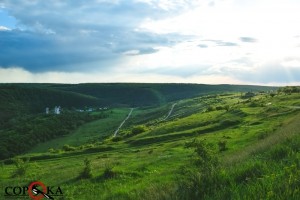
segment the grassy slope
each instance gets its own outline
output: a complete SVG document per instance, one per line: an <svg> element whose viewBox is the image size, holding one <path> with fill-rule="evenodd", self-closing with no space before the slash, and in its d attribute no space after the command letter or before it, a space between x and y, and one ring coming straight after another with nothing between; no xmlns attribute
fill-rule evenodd
<svg viewBox="0 0 300 200"><path fill-rule="evenodd" d="M221 140L226 140L229 149L221 154L224 158L224 166L227 163L247 161L253 153L262 152L272 146L284 142L285 135L280 136L282 132L288 131L293 138L300 132L296 127L300 118L298 109L289 107L299 105L299 94L280 96L272 98L264 96L258 96L250 102L239 102L235 95L219 97L219 100L207 98L199 98L180 102L174 116L179 113L186 112L192 114L187 116L182 114L167 121L157 122L153 116L149 118L149 130L144 133L128 138L116 143L107 140L105 144L116 148L110 151L75 155L61 154L62 158L36 161L29 164L32 170L25 177L10 179L10 175L16 168L12 165L2 165L1 185L26 184L30 181L40 180L49 185L61 185L68 199L72 199L75 195L79 196L75 199L122 199L143 197L145 190L148 199L153 199L162 192L162 187L169 191L169 186L177 182L175 174L184 166L189 166L191 151L183 148L185 141L198 137L216 145ZM92 162L93 178L88 180L80 180L76 179L83 167L83 159L88 156ZM216 106L227 104L231 107L230 111L220 110L200 113L203 104ZM139 110L132 119L132 125L145 115L155 115L154 108L147 110ZM109 166L113 166L112 171L117 175L113 179L103 179L104 170ZM235 189L239 192L241 188L247 190L244 195L252 191L246 186ZM161 113L165 115L169 110L163 107ZM272 169L276 171L276 163L272 161ZM285 165L284 162L280 165L289 167L293 164ZM235 198L243 196L237 192ZM124 128L129 131L132 127L128 126ZM231 123L225 120L237 121L239 122ZM200 112L192 111L198 107ZM272 104L266 106L267 102ZM235 169L229 173L234 173ZM275 140L271 138L280 138Z"/></svg>
<svg viewBox="0 0 300 200"><path fill-rule="evenodd" d="M125 104L129 102L133 103L139 100L139 105L155 104L166 100L182 98L213 90L209 92L232 90L244 90L249 89L253 90L266 89L271 89L267 87L218 85L220 86L200 85L178 84L101 84L86 84L72 85L50 84L2 84L0 90L0 98L3 102L2 106L6 106L3 110L3 118L9 118L2 121L3 125L7 124L7 120L15 115L26 114L33 112L43 112L46 107L52 107L56 105L60 105L64 108L79 107L81 108L87 105L96 105L106 102L103 100L104 96L106 100L111 101L110 104ZM156 123L163 119L169 109L169 105L158 108L147 109L147 114L143 112L141 116L136 116L125 125L146 123L152 120ZM206 103L197 104L193 103L189 107L190 101L183 101L181 104L180 101L173 111L177 114L172 116L167 120L177 117L183 117L202 110ZM79 134L74 134L64 137L63 142L65 141L71 145L77 145L95 139L91 137L97 135L94 131L90 132L90 130L83 128L82 130L89 135L83 142L75 137ZM41 144L32 151L35 152L38 150L44 150L52 146L55 148L63 146L59 139L56 139L41 149ZM101 127L101 123L94 122L87 126ZM149 98L153 92L155 95ZM107 129L104 131L112 131ZM159 102L155 100L157 98Z"/></svg>
<svg viewBox="0 0 300 200"><path fill-rule="evenodd" d="M66 144L73 146L78 146L89 143L93 143L98 140L105 137L113 135L114 132L119 125L124 119L128 113L129 108L120 108L116 109L112 109L104 112L109 114L109 118L101 119L85 124L71 134L65 136L61 138L54 139L47 142L41 143L39 144L30 151L32 153L43 152L47 152L49 148L60 149Z"/></svg>
<svg viewBox="0 0 300 200"><path fill-rule="evenodd" d="M161 105L167 102L178 100L211 93L217 93L231 91L241 91L245 92L250 91L268 91L274 89L273 87L252 86L218 85L177 84L120 84L112 83L110 84L75 84L71 85L65 84L0 84L0 126L5 124L11 119L21 114L25 114L40 113L44 112L46 107L52 108L55 106L59 105L65 108L82 108L86 106L130 106L134 107L141 106L146 106Z"/></svg>

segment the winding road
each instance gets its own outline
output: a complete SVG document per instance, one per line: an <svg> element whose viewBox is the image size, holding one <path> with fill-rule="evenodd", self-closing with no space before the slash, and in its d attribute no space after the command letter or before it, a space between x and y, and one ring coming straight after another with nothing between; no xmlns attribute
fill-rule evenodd
<svg viewBox="0 0 300 200"><path fill-rule="evenodd" d="M129 118L131 115L134 109L135 108L131 108L130 112L129 113L122 123L120 125L116 131L114 133L113 137L116 137L120 129Z"/></svg>
<svg viewBox="0 0 300 200"><path fill-rule="evenodd" d="M174 108L175 107L177 103L174 103L171 108L168 114L163 120L163 121L168 119L172 113Z"/></svg>

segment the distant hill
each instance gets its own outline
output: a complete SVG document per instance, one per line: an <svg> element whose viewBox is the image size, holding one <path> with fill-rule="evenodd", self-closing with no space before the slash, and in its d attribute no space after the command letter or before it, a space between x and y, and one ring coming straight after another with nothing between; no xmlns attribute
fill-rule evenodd
<svg viewBox="0 0 300 200"><path fill-rule="evenodd" d="M93 84L0 84L0 124L5 122L15 116L21 114L39 113L44 112L46 107L62 106L64 108L81 108L87 106L128 106L132 107L158 105L168 102L202 95L218 93L233 92L266 91L274 89L274 87L239 85L215 85L193 84L155 84L121 83L97 83Z"/></svg>
<svg viewBox="0 0 300 200"><path fill-rule="evenodd" d="M216 85L194 84L164 84L126 83L108 83L98 84L60 84L50 85L47 87L53 88L57 90L70 91L96 97L107 103L108 105L119 104L125 104L131 106L143 106L159 104L167 102L174 101L187 98L191 98L196 96L210 94L230 92L248 92L267 91L272 90L277 88L273 87L260 86L242 85Z"/></svg>

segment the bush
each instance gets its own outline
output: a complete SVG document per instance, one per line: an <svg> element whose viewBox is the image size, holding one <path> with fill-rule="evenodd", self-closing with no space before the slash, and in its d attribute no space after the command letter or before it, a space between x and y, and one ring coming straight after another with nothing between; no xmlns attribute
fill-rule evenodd
<svg viewBox="0 0 300 200"><path fill-rule="evenodd" d="M196 154L196 158L192 158L194 162L195 160L196 168L190 170L187 168L184 169L183 174L186 178L179 182L177 186L176 196L180 199L205 199L208 197L213 195L230 183L227 176L220 169L218 164L218 160L213 149L211 145L208 144L203 141L194 140L194 141L187 143L186 146L188 148L193 148Z"/></svg>
<svg viewBox="0 0 300 200"><path fill-rule="evenodd" d="M257 178L261 178L267 170L267 168L266 164L259 161L252 161L248 162L239 168L238 167L234 175L234 178L237 183L245 183L253 179Z"/></svg>
<svg viewBox="0 0 300 200"><path fill-rule="evenodd" d="M122 140L122 137L120 136L116 136L112 138L113 143L114 142L117 142Z"/></svg>
<svg viewBox="0 0 300 200"><path fill-rule="evenodd" d="M106 166L105 164L105 169L103 174L103 178L105 179L109 179L113 178L117 175L116 172L115 172L111 169L113 169L113 166L108 164Z"/></svg>
<svg viewBox="0 0 300 200"><path fill-rule="evenodd" d="M249 107L260 107L262 105L260 103L256 102L251 102L249 105Z"/></svg>
<svg viewBox="0 0 300 200"><path fill-rule="evenodd" d="M225 196L223 192L222 198L210 198L213 196L224 191L224 188L228 187L229 184L230 186L230 178L225 174L218 169L220 168L215 168L214 170L204 171L201 172L197 171L193 171L187 172L186 176L185 174L186 179L184 179L178 183L177 188L176 195L177 199L187 199L185 200L192 199L230 199L232 198L227 198L228 194L226 195Z"/></svg>
<svg viewBox="0 0 300 200"><path fill-rule="evenodd" d="M218 143L219 150L220 152L223 151L227 150L226 143L227 145L227 141L225 140L220 140Z"/></svg>
<svg viewBox="0 0 300 200"><path fill-rule="evenodd" d="M19 158L18 158L14 160L14 163L16 167L16 170L13 172L12 177L21 177L26 175L27 170L29 166L29 159L28 159L25 161Z"/></svg>
<svg viewBox="0 0 300 200"><path fill-rule="evenodd" d="M86 158L84 161L84 165L85 165L83 170L80 175L79 178L87 179L92 178L92 177L91 161L90 160Z"/></svg>
<svg viewBox="0 0 300 200"><path fill-rule="evenodd" d="M208 112L215 111L217 109L213 106L208 106L207 110Z"/></svg>
<svg viewBox="0 0 300 200"><path fill-rule="evenodd" d="M58 151L53 148L49 148L48 151L50 153L57 153Z"/></svg>
<svg viewBox="0 0 300 200"><path fill-rule="evenodd" d="M212 149L212 146L206 143L202 140L196 140L196 139L194 140L185 144L185 148L192 148L196 154L196 156L194 156L193 160L196 165L202 168L214 168L217 165L218 161L217 156L216 158L215 153ZM208 169L204 169L206 170Z"/></svg>
<svg viewBox="0 0 300 200"><path fill-rule="evenodd" d="M75 151L76 149L76 148L71 146L67 144L66 144L61 148L65 151Z"/></svg>
<svg viewBox="0 0 300 200"><path fill-rule="evenodd" d="M222 106L218 106L217 105L216 110L223 110L225 108Z"/></svg>
<svg viewBox="0 0 300 200"><path fill-rule="evenodd" d="M133 129L131 131L132 135L134 135L142 133L146 131L146 127L142 125L138 126L133 127Z"/></svg>
<svg viewBox="0 0 300 200"><path fill-rule="evenodd" d="M264 132L260 132L258 135L258 139L261 139L259 140L264 139L270 135L271 134L265 131Z"/></svg>

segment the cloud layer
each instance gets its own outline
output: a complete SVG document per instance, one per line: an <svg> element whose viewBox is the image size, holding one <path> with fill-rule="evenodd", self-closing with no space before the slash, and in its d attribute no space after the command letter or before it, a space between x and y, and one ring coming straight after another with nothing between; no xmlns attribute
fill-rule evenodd
<svg viewBox="0 0 300 200"><path fill-rule="evenodd" d="M183 9L186 9L193 4L183 1L138 1L128 0L118 1L94 0L87 2L82 0L74 1L61 1L57 0L51 1L11 0L4 0L2 3L3 7L13 16L17 19L18 23L24 30L15 29L10 31L0 31L0 40L1 44L0 55L0 66L21 66L31 71L46 71L50 70L61 71L86 70L81 66L86 63L86 67L100 69L114 63L124 55L131 55L131 52L135 52L134 55L154 53L157 51L156 46L167 46L173 44L175 35L160 35L149 32L138 30L139 24L148 17L157 18L171 16Z"/></svg>
<svg viewBox="0 0 300 200"><path fill-rule="evenodd" d="M249 2L237 0L188 0L92 0L88 1L78 0L55 0L51 1L37 0L0 0L0 82L14 82L18 81L31 82L39 81L56 82L106 82L182 82L215 83L222 81L229 83L271 84L292 84L300 82L300 58L299 54L300 34L300 15L297 9L300 3L293 0L268 0L262 1L256 0Z"/></svg>

